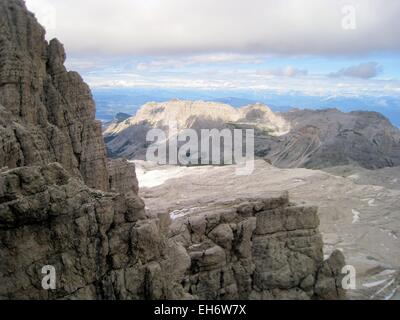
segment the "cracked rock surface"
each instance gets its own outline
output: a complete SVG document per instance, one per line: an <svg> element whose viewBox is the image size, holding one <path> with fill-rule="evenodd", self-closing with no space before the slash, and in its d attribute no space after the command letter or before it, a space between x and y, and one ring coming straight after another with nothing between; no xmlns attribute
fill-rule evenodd
<svg viewBox="0 0 400 320"><path fill-rule="evenodd" d="M64 66L66 55L62 44L56 38L47 43L44 30L37 22L33 15L26 10L24 1L0 1L0 167L14 168L23 166L42 165L51 162L59 162L68 172L83 179L88 186L104 190L108 190L108 181L106 153L101 134L101 124L95 120L95 105L89 88L77 72L68 72Z"/></svg>
<svg viewBox="0 0 400 320"><path fill-rule="evenodd" d="M90 189L80 180L71 176L57 163L39 167L23 167L0 173L0 257L0 297L14 299L58 299L62 298L97 299L239 299L336 299L345 297L339 287L344 259L340 252L335 252L329 260L324 262L322 238L318 230L319 218L315 207L296 206L290 203L287 194L276 198L240 199L219 203L196 209L173 220L164 215L155 216L145 212L143 203L138 196L127 196ZM57 291L42 290L40 269L46 265L53 265L57 271Z"/></svg>

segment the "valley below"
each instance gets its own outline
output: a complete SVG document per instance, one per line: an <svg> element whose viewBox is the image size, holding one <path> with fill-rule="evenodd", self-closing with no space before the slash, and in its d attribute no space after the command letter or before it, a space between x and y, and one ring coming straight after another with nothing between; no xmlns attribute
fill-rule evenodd
<svg viewBox="0 0 400 320"><path fill-rule="evenodd" d="M400 299L400 189L399 168L389 168L373 171L354 166L329 168L329 172L299 168L293 169L280 169L272 166L264 160L256 160L254 174L247 176L236 176L234 166L214 167L210 166L198 167L160 166L143 161L135 161L141 196L145 201L147 211L155 213L168 213L172 219L190 215L200 208L205 208L217 202L250 197L272 197L288 190L291 201L300 205L314 205L319 207L320 229L323 236L325 257L329 256L336 249L342 251L348 265L354 266L357 272L357 289L346 291L349 299Z"/></svg>

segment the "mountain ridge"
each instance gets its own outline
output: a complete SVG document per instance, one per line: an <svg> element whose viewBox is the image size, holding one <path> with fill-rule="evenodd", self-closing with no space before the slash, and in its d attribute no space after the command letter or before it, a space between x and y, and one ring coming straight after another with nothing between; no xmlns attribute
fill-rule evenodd
<svg viewBox="0 0 400 320"><path fill-rule="evenodd" d="M147 145L145 140L147 131L153 128L168 129L168 122L177 121L179 130L190 128L195 130L206 129L224 129L233 127L238 128L255 128L255 140L256 156L265 158L278 167L286 168L301 167L322 169L320 168L356 163L368 169L380 168L400 165L400 130L392 125L386 117L376 112L366 111L354 111L347 113L342 112L337 109L314 110L308 109L302 110L296 109L286 112L275 113L264 104L255 104L239 108L235 108L226 104L197 101L174 100L164 103L147 103L133 116L124 122L107 128L103 133L106 139L108 151L111 156L122 156L131 159L143 159ZM194 112L191 106L196 106Z"/></svg>

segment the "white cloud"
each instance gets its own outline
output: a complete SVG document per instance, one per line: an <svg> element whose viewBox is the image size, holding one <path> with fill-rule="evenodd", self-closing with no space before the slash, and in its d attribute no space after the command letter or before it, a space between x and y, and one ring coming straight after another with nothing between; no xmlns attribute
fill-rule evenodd
<svg viewBox="0 0 400 320"><path fill-rule="evenodd" d="M196 65L197 66L215 64L224 64L228 63L243 64L258 64L264 61L257 56L236 54L220 53L215 54L206 54L200 55L186 56L178 58L170 58L166 57L144 62L137 63L137 70L142 71L159 71L165 69L170 69L183 68L192 66Z"/></svg>
<svg viewBox="0 0 400 320"><path fill-rule="evenodd" d="M331 77L347 77L364 79L368 79L373 78L379 75L382 71L382 67L376 62L370 62L366 63L362 63L358 65L342 69L337 72L333 73L330 74Z"/></svg>
<svg viewBox="0 0 400 320"><path fill-rule="evenodd" d="M292 66L288 66L281 68L258 70L257 73L259 75L275 76L284 77L290 77L303 76L308 75L308 71L306 70L299 69Z"/></svg>
<svg viewBox="0 0 400 320"><path fill-rule="evenodd" d="M27 4L44 24L53 24L49 31L49 37L57 36L65 44L68 51L78 53L82 52L118 54L151 54L156 55L209 53L214 52L308 54L347 54L373 52L379 50L400 51L400 37L396 34L400 27L400 1L396 0L323 0L194 0L66 0L27 0ZM342 7L350 4L356 8L357 29L353 30L344 29L342 23L343 17Z"/></svg>
<svg viewBox="0 0 400 320"><path fill-rule="evenodd" d="M180 89L184 88L191 89L222 90L232 89L237 90L245 90L250 93L253 90L263 90L278 93L285 93L296 92L307 95L329 96L344 95L353 95L367 94L373 96L387 95L388 96L399 96L399 92L400 82L371 79L367 82L352 78L341 78L339 84L336 79L327 77L324 75L313 75L311 74L306 77L284 77L272 76L267 78L259 75L252 71L234 70L230 69L225 71L217 70L214 72L208 71L181 73L136 73L128 74L116 73L105 76L101 74L89 74L83 77L93 87L102 87L161 88Z"/></svg>

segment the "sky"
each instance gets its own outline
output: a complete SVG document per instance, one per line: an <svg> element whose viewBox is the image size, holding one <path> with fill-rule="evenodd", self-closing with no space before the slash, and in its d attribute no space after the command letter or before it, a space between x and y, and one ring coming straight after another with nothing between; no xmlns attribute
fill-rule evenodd
<svg viewBox="0 0 400 320"><path fill-rule="evenodd" d="M278 93L298 92L304 95L331 96L350 96L371 95L400 96L400 18L400 1L392 0L218 0L26 0L27 6L47 29L47 39L57 37L65 46L67 53L67 68L80 72L92 88L179 88L217 90L267 90Z"/></svg>

